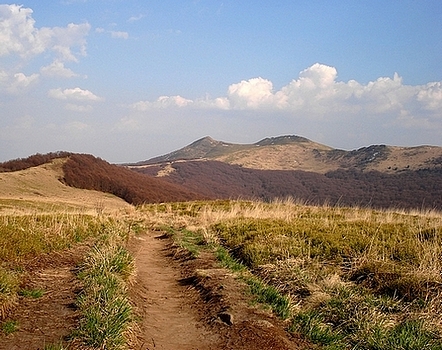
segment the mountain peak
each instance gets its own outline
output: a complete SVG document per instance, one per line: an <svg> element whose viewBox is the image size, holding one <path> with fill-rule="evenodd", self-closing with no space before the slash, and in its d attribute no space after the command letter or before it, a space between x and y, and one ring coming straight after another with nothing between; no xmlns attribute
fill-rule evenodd
<svg viewBox="0 0 442 350"><path fill-rule="evenodd" d="M259 146L276 145L282 145L294 143L304 143L311 142L310 140L304 137L299 136L295 135L282 135L284 136L271 137L265 138L254 144Z"/></svg>

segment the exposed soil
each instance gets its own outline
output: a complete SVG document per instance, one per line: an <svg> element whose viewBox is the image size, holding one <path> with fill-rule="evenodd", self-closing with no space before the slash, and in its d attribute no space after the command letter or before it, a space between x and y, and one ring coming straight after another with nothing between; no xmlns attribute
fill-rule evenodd
<svg viewBox="0 0 442 350"><path fill-rule="evenodd" d="M172 241L158 232L152 232L133 238L130 242L130 249L135 253L137 273L133 280L129 291L139 323L133 335L131 349L144 350L161 349L165 350L266 349L282 350L297 349L314 349L312 345L284 330L288 326L260 306L252 306L250 297L246 291L246 286L227 270L219 267L210 253L203 253L197 258L193 258L173 245ZM43 290L43 296L35 298L21 296L17 306L7 319L17 321L18 330L8 335L0 332L0 350L13 350L17 349L42 350L45 346L69 342L65 341L78 324L78 315L74 306L76 294L79 289L79 283L75 276L75 269L89 247L85 245L59 253L54 253L29 262L23 267L29 273L22 286L23 290Z"/></svg>
<svg viewBox="0 0 442 350"><path fill-rule="evenodd" d="M42 349L49 345L60 344L70 333L75 326L78 318L74 305L76 296L75 292L79 288L78 281L75 275L75 268L83 256L87 246L78 244L74 249L42 256L26 263L23 268L27 271L27 275L21 287L23 291L42 290L43 296L36 298L21 296L17 306L7 319L17 322L18 330L10 334L6 335L0 331L0 349L11 350L26 350Z"/></svg>
<svg viewBox="0 0 442 350"><path fill-rule="evenodd" d="M200 350L213 349L310 349L314 347L302 340L291 335L284 330L285 325L270 313L257 306L251 306L251 297L247 295L246 287L225 269L218 267L210 253L204 253L195 259L173 246L169 239L157 232L146 234L133 240L131 244L136 256L137 275L132 287L131 294L138 314L143 320L137 335L134 348L139 349L180 349L185 350L196 349Z"/></svg>

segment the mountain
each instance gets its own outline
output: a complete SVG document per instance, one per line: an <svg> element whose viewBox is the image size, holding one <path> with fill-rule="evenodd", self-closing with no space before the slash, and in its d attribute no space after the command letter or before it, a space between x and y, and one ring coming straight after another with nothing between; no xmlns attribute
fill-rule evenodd
<svg viewBox="0 0 442 350"><path fill-rule="evenodd" d="M333 204L370 206L381 208L417 208L442 209L442 148L433 146L403 147L380 145L374 145L350 151L334 149L299 136L290 135L267 138L253 144L231 144L205 137L181 149L166 155L128 166L133 170L174 183L210 198L245 198L271 200L276 198L293 197L315 204L329 203Z"/></svg>
<svg viewBox="0 0 442 350"><path fill-rule="evenodd" d="M364 171L378 171L386 173L395 173L405 170L436 169L442 167L442 147L431 146L403 147L380 145L374 145L354 150L348 151L337 149L315 142L303 137L292 135L269 137L252 144L234 144L215 140L209 137L202 138L176 151L167 154L134 164L128 164L131 168L167 162L198 160L213 160L253 169L268 170L298 170L309 171L323 174L341 169L354 169Z"/></svg>

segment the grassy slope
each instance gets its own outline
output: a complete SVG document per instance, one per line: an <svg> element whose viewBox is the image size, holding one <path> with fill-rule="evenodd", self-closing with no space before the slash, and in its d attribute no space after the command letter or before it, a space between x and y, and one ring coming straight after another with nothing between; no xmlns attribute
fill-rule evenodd
<svg viewBox="0 0 442 350"><path fill-rule="evenodd" d="M58 181L64 175L62 169L65 159L56 159L49 163L16 172L0 173L0 338L10 333L20 332L20 324L17 320L8 318L27 295L22 288L23 280L27 279L30 271L39 271L41 266L33 266L33 262L44 261L44 256L53 252L75 247L79 243L85 240L97 242L81 268L82 289L78 301L79 328L72 333L72 348L84 348L85 343L93 348L123 349L127 340L125 334L132 321L131 310L126 294L125 284L130 272L127 266L131 264L131 258L124 249L130 225L126 220L130 214L134 212L133 207L122 199L107 193L70 187ZM66 349L61 338L58 344L46 344L45 349ZM57 262L53 259L50 266L56 266ZM119 264L115 268L114 261Z"/></svg>
<svg viewBox="0 0 442 350"><path fill-rule="evenodd" d="M115 210L123 208L128 208L131 206L120 198L113 195L91 190L83 190L68 186L58 180L64 177L62 167L66 159L57 159L49 163L16 172L0 173L0 212L4 213L8 211L13 211L33 208L39 211L46 210L52 210L58 206L62 211L71 210L91 211L100 210Z"/></svg>
<svg viewBox="0 0 442 350"><path fill-rule="evenodd" d="M279 306L283 306L283 316L290 319L290 329L301 333L310 340L329 349L442 349L442 324L439 315L442 291L441 263L440 258L442 251L442 214L437 212L374 211L369 209L308 206L291 202L270 203L227 201L211 202L167 204L146 206L142 210L151 225L162 228L169 227L178 232L193 232L212 246L221 245L238 261L270 286L255 288L255 282L250 287L258 295L258 299L280 305L271 307L278 313ZM286 298L290 298L289 311L285 302Z"/></svg>

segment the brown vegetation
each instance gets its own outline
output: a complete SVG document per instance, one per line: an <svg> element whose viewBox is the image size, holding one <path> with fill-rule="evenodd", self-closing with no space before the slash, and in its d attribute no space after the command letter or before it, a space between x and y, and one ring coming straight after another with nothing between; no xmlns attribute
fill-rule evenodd
<svg viewBox="0 0 442 350"><path fill-rule="evenodd" d="M277 198L293 197L314 204L330 203L331 204L367 206L378 208L427 208L438 209L442 208L442 196L441 169L430 169L415 171L408 170L392 174L388 174L376 171L364 172L356 170L339 170L323 174L313 172L282 170L257 170L215 161L187 161L161 164L154 166L136 168L137 171L153 176L167 166L172 166L175 171L170 172L162 178L183 186L210 198L241 198L258 199L267 201Z"/></svg>
<svg viewBox="0 0 442 350"><path fill-rule="evenodd" d="M60 151L58 152L53 152L45 154L38 154L32 155L26 158L21 158L7 161L0 164L0 172L10 172L28 169L28 168L38 166L43 164L48 163L54 159L67 157L73 153Z"/></svg>
<svg viewBox="0 0 442 350"><path fill-rule="evenodd" d="M163 180L150 177L137 173L126 168L110 164L104 160L85 154L72 154L65 163L63 167L64 175L63 181L70 186L85 189L101 191L113 194L132 204L152 203L170 201L188 201L202 197L178 185L167 182Z"/></svg>

